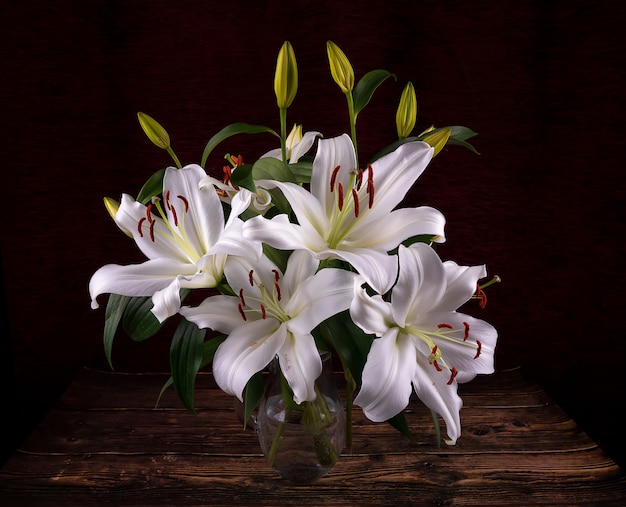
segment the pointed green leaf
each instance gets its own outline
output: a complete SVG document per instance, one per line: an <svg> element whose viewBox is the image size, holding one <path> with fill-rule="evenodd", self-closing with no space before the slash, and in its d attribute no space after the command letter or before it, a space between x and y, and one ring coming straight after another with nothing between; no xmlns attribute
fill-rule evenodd
<svg viewBox="0 0 626 507"><path fill-rule="evenodd" d="M288 259L292 251L280 250L265 244L262 245L264 255L277 266L280 271L284 273L285 272Z"/></svg>
<svg viewBox="0 0 626 507"><path fill-rule="evenodd" d="M248 421L252 413L257 406L264 392L264 380L262 372L258 372L250 378L246 386L244 396L244 424Z"/></svg>
<svg viewBox="0 0 626 507"><path fill-rule="evenodd" d="M252 175L255 181L266 179L274 180L282 182L291 182L295 183L296 179L290 169L289 165L281 160L270 157L265 158L261 158L254 163L252 170Z"/></svg>
<svg viewBox="0 0 626 507"><path fill-rule="evenodd" d="M414 440L414 437L409 428L406 420L404 412L400 412L400 413L388 420L387 421L389 424L409 439Z"/></svg>
<svg viewBox="0 0 626 507"><path fill-rule="evenodd" d="M125 332L135 341L142 341L151 337L162 327L162 323L160 323L151 311L154 305L150 296L146 297L133 297L129 302L124 313L122 324Z"/></svg>
<svg viewBox="0 0 626 507"><path fill-rule="evenodd" d="M235 171L232 172L230 180L232 184L248 189L252 192L256 192L256 187L252 173L253 166L249 164L245 164L237 167Z"/></svg>
<svg viewBox="0 0 626 507"><path fill-rule="evenodd" d="M311 179L313 162L313 158L306 158L302 157L297 163L288 165L295 179L296 183L302 184L303 183L309 183Z"/></svg>
<svg viewBox="0 0 626 507"><path fill-rule="evenodd" d="M196 376L202 364L205 350L203 344L206 331L198 328L195 324L183 319L175 331L170 348L170 364L173 382L177 395L184 406L191 412L195 414L194 392Z"/></svg>
<svg viewBox="0 0 626 507"><path fill-rule="evenodd" d="M163 178L165 173L165 169L161 169L153 174L146 182L141 189L138 195L136 200L144 205L151 201L153 197L161 194L163 190Z"/></svg>
<svg viewBox="0 0 626 507"><path fill-rule="evenodd" d="M103 338L104 349L107 360L112 370L113 368L111 357L112 351L112 344L120 321L131 298L127 296L123 296L115 294L110 294L105 313L105 320Z"/></svg>
<svg viewBox="0 0 626 507"><path fill-rule="evenodd" d="M368 104L375 90L388 78L393 76L395 80L395 76L386 70L378 69L369 72L362 77L357 84L353 92L355 115L358 115L363 108Z"/></svg>
<svg viewBox="0 0 626 507"><path fill-rule="evenodd" d="M216 134L209 140L204 149L201 161L201 166L205 167L208 158L210 154L217 145L226 139L237 134L252 134L265 132L270 133L279 138L281 137L273 130L271 128L257 125L252 125L244 123L234 123L225 127Z"/></svg>

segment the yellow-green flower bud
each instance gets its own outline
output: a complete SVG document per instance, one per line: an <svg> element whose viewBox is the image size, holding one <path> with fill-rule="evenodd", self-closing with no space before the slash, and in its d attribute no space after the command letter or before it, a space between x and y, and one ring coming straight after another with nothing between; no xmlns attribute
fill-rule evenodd
<svg viewBox="0 0 626 507"><path fill-rule="evenodd" d="M403 91L400 100L396 115L396 123L398 135L400 139L408 137L413 129L417 119L417 100L415 90L412 83L408 82Z"/></svg>
<svg viewBox="0 0 626 507"><path fill-rule="evenodd" d="M432 134L430 134L423 138L422 141L430 145L434 148L434 152L433 157L437 155L443 148L446 144L451 134L451 130L447 128L444 128Z"/></svg>
<svg viewBox="0 0 626 507"><path fill-rule="evenodd" d="M153 143L158 147L167 150L170 146L170 138L167 132L155 119L144 113L138 112L137 114L140 125L146 135L150 140Z"/></svg>
<svg viewBox="0 0 626 507"><path fill-rule="evenodd" d="M353 90L355 77L353 69L348 59L342 50L335 44L331 41L327 41L327 52L332 76L334 80L345 94L349 93Z"/></svg>
<svg viewBox="0 0 626 507"><path fill-rule="evenodd" d="M115 222L115 217L119 209L120 203L113 199L108 197L103 198L104 206L111 217ZM120 227L120 231L121 230L128 236L132 238L132 234L128 231Z"/></svg>
<svg viewBox="0 0 626 507"><path fill-rule="evenodd" d="M277 99L278 108L288 108L295 98L298 86L298 73L296 59L292 45L286 40L278 53L274 84L274 88Z"/></svg>

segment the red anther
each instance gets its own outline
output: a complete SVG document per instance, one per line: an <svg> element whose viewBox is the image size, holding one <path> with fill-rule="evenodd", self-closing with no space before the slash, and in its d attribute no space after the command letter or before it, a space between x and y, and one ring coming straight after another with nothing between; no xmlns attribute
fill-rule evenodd
<svg viewBox="0 0 626 507"><path fill-rule="evenodd" d="M151 214L153 205L154 204L150 203L146 206L146 217L148 221L152 223L154 220L154 219Z"/></svg>
<svg viewBox="0 0 626 507"><path fill-rule="evenodd" d="M150 223L150 229L149 227L150 237L151 241L153 242L155 241L154 228L156 221L154 220L153 219Z"/></svg>
<svg viewBox="0 0 626 507"><path fill-rule="evenodd" d="M277 295L277 300L280 301L281 301L281 292L280 287L277 281L276 282L275 280L274 285Z"/></svg>
<svg viewBox="0 0 626 507"><path fill-rule="evenodd" d="M358 218L360 210L360 204L358 195L357 191L353 186L352 191L352 193L354 205L354 211L355 217L357 217Z"/></svg>
<svg viewBox="0 0 626 507"><path fill-rule="evenodd" d="M363 169L359 169L357 172L357 176L356 185L357 190L359 190L362 184L363 174Z"/></svg>
<svg viewBox="0 0 626 507"><path fill-rule="evenodd" d="M236 157L232 155L230 157L232 162L237 166L243 165L243 158L241 154L240 154Z"/></svg>
<svg viewBox="0 0 626 507"><path fill-rule="evenodd" d="M250 270L249 273L249 282L251 286L254 286L254 282L253 275L254 270Z"/></svg>
<svg viewBox="0 0 626 507"><path fill-rule="evenodd" d="M445 323L441 323L436 326L439 328L444 328L453 329L453 326L449 324Z"/></svg>
<svg viewBox="0 0 626 507"><path fill-rule="evenodd" d="M178 219L176 210L172 205L171 210L172 216L174 221L174 225L177 226L178 226Z"/></svg>
<svg viewBox="0 0 626 507"><path fill-rule="evenodd" d="M181 195L177 195L177 198L181 200L184 204L185 208L185 212L188 212L189 208L189 204L187 199L183 196Z"/></svg>
<svg viewBox="0 0 626 507"><path fill-rule="evenodd" d="M262 319L266 320L266 310L263 304L260 305Z"/></svg>
<svg viewBox="0 0 626 507"><path fill-rule="evenodd" d="M344 192L343 187L341 183L338 183L338 205L339 211L343 211L344 199Z"/></svg>
<svg viewBox="0 0 626 507"><path fill-rule="evenodd" d="M331 193L334 192L334 188L337 176L338 173L340 169L340 165L339 165L335 167L332 173L330 181L330 191Z"/></svg>
<svg viewBox="0 0 626 507"><path fill-rule="evenodd" d="M454 366L451 371L451 375L449 381L448 379L447 385L451 385L453 382L457 374L458 373L456 368Z"/></svg>
<svg viewBox="0 0 626 507"><path fill-rule="evenodd" d="M442 368L441 368L436 360L435 359L432 363L435 368L438 372L442 371Z"/></svg>
<svg viewBox="0 0 626 507"><path fill-rule="evenodd" d="M482 310L486 307L487 301L487 296L484 290L479 285L477 286L476 297L480 300L479 305Z"/></svg>
<svg viewBox="0 0 626 507"><path fill-rule="evenodd" d="M246 306L246 303L244 297L244 290L242 287L239 292L239 297L242 305L245 306Z"/></svg>
<svg viewBox="0 0 626 507"><path fill-rule="evenodd" d="M464 336L463 341L465 341L468 339L470 330L470 326L468 322L463 322L464 328Z"/></svg>
<svg viewBox="0 0 626 507"><path fill-rule="evenodd" d="M434 357L436 355L438 348L438 346L436 345L434 345L431 351L431 353Z"/></svg>
<svg viewBox="0 0 626 507"><path fill-rule="evenodd" d="M280 274L278 270L274 269L272 269L272 272L274 275L275 282L278 282L280 278Z"/></svg>
<svg viewBox="0 0 626 507"><path fill-rule="evenodd" d="M171 209L170 196L170 191L168 190L165 195L165 198L166 206L168 210Z"/></svg>
<svg viewBox="0 0 626 507"><path fill-rule="evenodd" d="M373 168L371 164L368 164L368 168L367 166L368 172L368 182L371 182L373 185Z"/></svg>
<svg viewBox="0 0 626 507"><path fill-rule="evenodd" d="M138 232L141 238L142 237L143 237L142 227L143 223L147 220L145 217L142 217L138 222Z"/></svg>
<svg viewBox="0 0 626 507"><path fill-rule="evenodd" d="M247 317L246 317L245 313L241 304L238 304L238 309L241 316L244 321L247 321Z"/></svg>
<svg viewBox="0 0 626 507"><path fill-rule="evenodd" d="M218 196L224 197L228 197L228 193L225 190L221 189L216 189L216 192Z"/></svg>
<svg viewBox="0 0 626 507"><path fill-rule="evenodd" d="M223 180L224 184L229 184L231 177L232 172L230 166L223 166L223 170L224 176Z"/></svg>
<svg viewBox="0 0 626 507"><path fill-rule="evenodd" d="M482 345L481 341L477 340L476 339L477 348L476 355L475 353L474 359L476 359L480 356L482 347Z"/></svg>

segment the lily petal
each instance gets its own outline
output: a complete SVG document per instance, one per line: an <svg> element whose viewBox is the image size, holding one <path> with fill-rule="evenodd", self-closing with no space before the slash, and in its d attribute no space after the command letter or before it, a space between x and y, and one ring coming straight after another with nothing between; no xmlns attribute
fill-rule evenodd
<svg viewBox="0 0 626 507"><path fill-rule="evenodd" d="M444 298L441 303L441 308L456 309L469 300L476 291L478 280L487 276L487 271L485 265L473 266L460 266L453 261L448 261L443 264L445 270L447 281L447 288Z"/></svg>
<svg viewBox="0 0 626 507"><path fill-rule="evenodd" d="M238 299L228 296L217 295L207 298L196 307L184 306L180 308L179 313L189 321L195 324L200 328L208 328L222 333L229 334L242 324L242 318L238 311ZM259 318L255 314L250 314L247 318L253 320Z"/></svg>
<svg viewBox="0 0 626 507"><path fill-rule="evenodd" d="M314 401L316 398L315 385L315 381L321 373L322 369L322 365L319 353L316 347L314 339L311 334L299 334L296 339L290 332L285 341L278 354L281 371L285 377L294 394L293 400L299 404L305 401Z"/></svg>
<svg viewBox="0 0 626 507"><path fill-rule="evenodd" d="M369 352L363 372L361 389L353 402L362 408L365 415L374 422L384 421L396 415L408 405L412 390L411 383L416 367L415 349L411 340L400 334L398 328L391 328L380 338L375 339Z"/></svg>

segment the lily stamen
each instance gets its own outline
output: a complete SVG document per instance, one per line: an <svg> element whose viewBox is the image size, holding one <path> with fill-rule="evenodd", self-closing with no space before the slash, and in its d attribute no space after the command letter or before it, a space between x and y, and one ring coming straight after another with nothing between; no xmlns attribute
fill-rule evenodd
<svg viewBox="0 0 626 507"><path fill-rule="evenodd" d="M277 280L276 282L275 280L274 285L276 292L276 296L278 301L281 301L281 292L280 287Z"/></svg>
<svg viewBox="0 0 626 507"><path fill-rule="evenodd" d="M244 297L244 290L242 287L239 292L239 298L243 306L246 306L246 303Z"/></svg>
<svg viewBox="0 0 626 507"><path fill-rule="evenodd" d="M463 341L467 341L468 337L469 337L470 327L470 326L468 322L463 322L464 328L464 336Z"/></svg>
<svg viewBox="0 0 626 507"><path fill-rule="evenodd" d="M338 183L337 187L338 191L338 200L337 198L338 204L338 208L340 212L343 211L344 199L344 191L343 187L341 183Z"/></svg>
<svg viewBox="0 0 626 507"><path fill-rule="evenodd" d="M238 310L241 316L244 321L247 321L247 317L246 316L243 308L241 304L238 304Z"/></svg>
<svg viewBox="0 0 626 507"><path fill-rule="evenodd" d="M249 278L249 282L251 286L254 286L254 281L253 276L254 270L251 269L249 272L248 276Z"/></svg>
<svg viewBox="0 0 626 507"><path fill-rule="evenodd" d="M354 206L354 213L356 218L360 217L359 216L360 208L360 203L358 194L357 190L353 187L352 189L352 193Z"/></svg>
<svg viewBox="0 0 626 507"><path fill-rule="evenodd" d="M447 383L447 385L451 385L453 382L458 373L456 368L454 366L451 370L451 374L450 378Z"/></svg>
<svg viewBox="0 0 626 507"><path fill-rule="evenodd" d="M476 340L477 348L476 355L475 353L474 359L476 359L480 356L482 347L482 344L480 340Z"/></svg>
<svg viewBox="0 0 626 507"><path fill-rule="evenodd" d="M334 188L337 176L338 173L340 169L340 165L339 165L335 167L332 173L330 181L330 191L331 193L334 192Z"/></svg>

